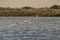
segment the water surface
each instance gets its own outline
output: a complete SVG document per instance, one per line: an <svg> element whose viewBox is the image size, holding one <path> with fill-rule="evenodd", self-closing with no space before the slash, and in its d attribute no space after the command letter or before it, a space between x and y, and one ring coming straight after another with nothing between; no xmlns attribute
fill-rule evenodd
<svg viewBox="0 0 60 40"><path fill-rule="evenodd" d="M0 17L0 40L60 40L60 18L58 17ZM25 27L24 20L26 20L26 19L31 21L29 25L30 28L28 29L26 28L25 30L24 27ZM8 28L10 24L11 26L12 23L16 23L17 21L18 24L15 30L11 29Z"/></svg>

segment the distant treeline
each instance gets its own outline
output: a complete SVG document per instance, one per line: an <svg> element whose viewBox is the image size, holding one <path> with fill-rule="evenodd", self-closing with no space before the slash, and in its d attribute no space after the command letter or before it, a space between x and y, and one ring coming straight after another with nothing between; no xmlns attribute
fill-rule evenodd
<svg viewBox="0 0 60 40"><path fill-rule="evenodd" d="M49 7L41 8L35 8L26 6L21 8L12 8L6 7L8 8L0 7L0 16L31 16L35 17L36 15L44 17L45 16L46 17L50 16L51 17L56 16L60 16L60 6L58 5L54 5L52 6L48 8Z"/></svg>

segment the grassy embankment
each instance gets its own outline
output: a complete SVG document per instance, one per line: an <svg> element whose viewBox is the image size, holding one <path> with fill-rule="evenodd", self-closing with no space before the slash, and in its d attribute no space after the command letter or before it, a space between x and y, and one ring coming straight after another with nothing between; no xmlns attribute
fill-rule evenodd
<svg viewBox="0 0 60 40"><path fill-rule="evenodd" d="M60 9L56 9L44 8L0 8L0 17L9 17L7 16L12 17L10 16L15 17L16 16L17 17L21 17L21 16L25 17L26 16L31 17L35 17L37 15L40 17L57 17L58 16L59 18L60 14Z"/></svg>

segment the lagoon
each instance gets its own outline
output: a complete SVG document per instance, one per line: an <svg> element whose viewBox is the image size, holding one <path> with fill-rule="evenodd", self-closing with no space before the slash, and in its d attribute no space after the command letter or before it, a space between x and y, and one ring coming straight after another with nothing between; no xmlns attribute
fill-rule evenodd
<svg viewBox="0 0 60 40"><path fill-rule="evenodd" d="M60 17L0 17L0 40L60 40ZM17 23L15 22L19 23L16 29L15 30L11 29L8 28L10 24L11 25L13 23ZM24 21L25 19L26 21L26 19L31 21L29 25L30 29L24 29L25 26Z"/></svg>

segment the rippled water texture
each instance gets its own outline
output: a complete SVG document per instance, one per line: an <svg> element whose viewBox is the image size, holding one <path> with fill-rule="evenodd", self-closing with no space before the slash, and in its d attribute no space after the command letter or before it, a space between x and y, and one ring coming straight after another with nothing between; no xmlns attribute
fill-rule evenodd
<svg viewBox="0 0 60 40"><path fill-rule="evenodd" d="M58 17L0 17L0 40L60 40L60 18ZM26 20L26 19L31 21L29 25L29 29L24 27L26 26L25 25L24 20ZM18 24L15 30L14 28L9 28L9 25L13 24L11 23L16 23L17 21ZM24 30L24 28L25 28L25 29Z"/></svg>

